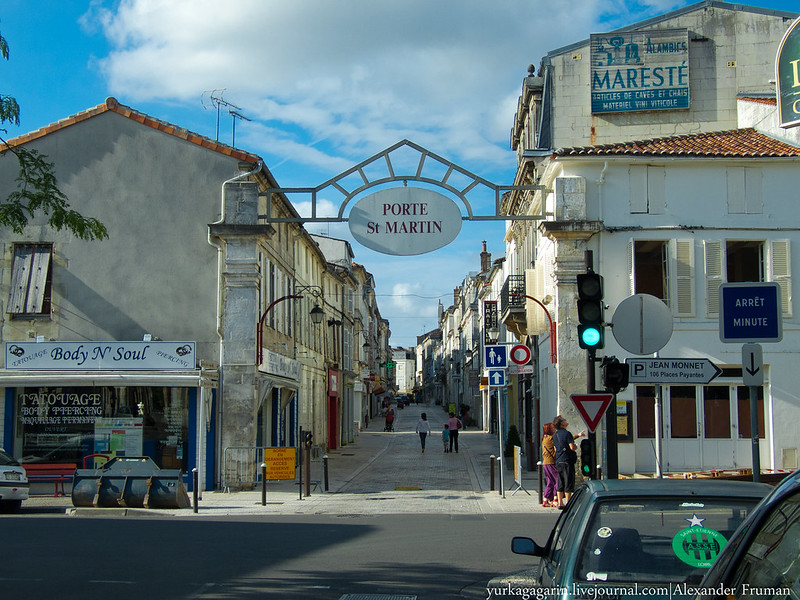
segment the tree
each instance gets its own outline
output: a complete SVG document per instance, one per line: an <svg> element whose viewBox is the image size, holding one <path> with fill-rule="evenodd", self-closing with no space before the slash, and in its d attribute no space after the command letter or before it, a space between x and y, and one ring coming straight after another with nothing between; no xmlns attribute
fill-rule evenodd
<svg viewBox="0 0 800 600"><path fill-rule="evenodd" d="M37 151L18 146L11 146L0 134L0 156L8 157L9 152L15 156L19 165L19 173L16 179L17 187L5 200L0 201L0 226L10 227L17 235L22 233L30 218L39 212L49 215L48 222L50 226L57 230L67 229L79 238L88 241L105 239L109 237L106 227L97 219L84 217L70 207L67 197L58 187L52 163L47 161L47 157ZM0 125L7 123L19 125L20 108L15 98L4 94L0 94ZM9 59L9 47L4 37L0 34L0 55L7 60ZM7 130L0 127L0 132L6 134Z"/></svg>

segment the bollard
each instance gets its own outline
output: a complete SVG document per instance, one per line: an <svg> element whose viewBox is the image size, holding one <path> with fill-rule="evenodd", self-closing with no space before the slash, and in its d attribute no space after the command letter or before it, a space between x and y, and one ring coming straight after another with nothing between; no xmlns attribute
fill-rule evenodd
<svg viewBox="0 0 800 600"><path fill-rule="evenodd" d="M495 460L496 459L495 455L490 455L490 491L495 491Z"/></svg>
<svg viewBox="0 0 800 600"><path fill-rule="evenodd" d="M329 491L328 463L328 457L329 456L325 455L322 457L323 463L324 487L324 491L327 492Z"/></svg>
<svg viewBox="0 0 800 600"><path fill-rule="evenodd" d="M198 482L199 478L198 473L198 469L194 467L192 471L193 483L193 512L196 513L198 512Z"/></svg>
<svg viewBox="0 0 800 600"><path fill-rule="evenodd" d="M266 472L267 466L265 463L261 463L262 487L262 499L261 503L264 507L266 504L266 497L267 485Z"/></svg>
<svg viewBox="0 0 800 600"><path fill-rule="evenodd" d="M497 456L496 461L498 465L498 480L499 478L498 492L501 496L505 497L504 493L503 484L503 475L502 470L503 466L502 461L502 456Z"/></svg>
<svg viewBox="0 0 800 600"><path fill-rule="evenodd" d="M542 461L538 461L537 463L538 476L539 492L538 497L539 495L538 501L541 506L544 500L543 495L543 465Z"/></svg>

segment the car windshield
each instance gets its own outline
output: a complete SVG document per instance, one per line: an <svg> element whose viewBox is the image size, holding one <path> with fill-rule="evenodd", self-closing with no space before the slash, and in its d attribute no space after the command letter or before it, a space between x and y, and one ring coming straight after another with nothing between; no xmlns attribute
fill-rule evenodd
<svg viewBox="0 0 800 600"><path fill-rule="evenodd" d="M12 457L2 450L0 450L0 466L19 466L19 463Z"/></svg>
<svg viewBox="0 0 800 600"><path fill-rule="evenodd" d="M664 497L616 499L598 502L588 524L579 555L575 580L598 582L699 582L731 535L757 503L757 499L692 498L688 500Z"/></svg>

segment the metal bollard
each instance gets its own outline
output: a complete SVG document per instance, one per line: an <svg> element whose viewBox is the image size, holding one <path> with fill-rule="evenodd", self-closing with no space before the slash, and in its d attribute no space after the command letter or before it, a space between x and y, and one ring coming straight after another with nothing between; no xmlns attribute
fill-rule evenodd
<svg viewBox="0 0 800 600"><path fill-rule="evenodd" d="M496 456L491 454L490 459L490 491L495 491L495 462Z"/></svg>
<svg viewBox="0 0 800 600"><path fill-rule="evenodd" d="M198 484L199 476L197 468L193 468L192 472L193 490L193 512L198 514Z"/></svg>
<svg viewBox="0 0 800 600"><path fill-rule="evenodd" d="M261 502L262 506L266 506L267 487L266 472L267 466L265 463L261 463L262 487L262 498Z"/></svg>
<svg viewBox="0 0 800 600"><path fill-rule="evenodd" d="M322 458L323 462L324 488L324 492L329 492L328 462L328 456L324 454Z"/></svg>
<svg viewBox="0 0 800 600"><path fill-rule="evenodd" d="M543 465L542 461L537 461L538 479L539 495L538 501L541 506L544 500L543 495Z"/></svg>
<svg viewBox="0 0 800 600"><path fill-rule="evenodd" d="M499 478L498 492L501 496L505 497L504 493L503 484L503 475L502 470L503 466L502 461L502 456L497 456L496 461L498 465L498 480Z"/></svg>

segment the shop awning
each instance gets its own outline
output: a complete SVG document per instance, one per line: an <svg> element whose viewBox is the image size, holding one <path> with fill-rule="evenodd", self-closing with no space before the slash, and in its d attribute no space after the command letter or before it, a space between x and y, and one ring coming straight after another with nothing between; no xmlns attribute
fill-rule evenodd
<svg viewBox="0 0 800 600"><path fill-rule="evenodd" d="M24 371L16 370L0 370L0 387L74 386L152 386L195 387L201 385L201 375L200 370L185 371L137 371L115 372L87 371Z"/></svg>

